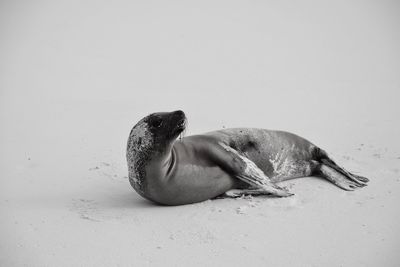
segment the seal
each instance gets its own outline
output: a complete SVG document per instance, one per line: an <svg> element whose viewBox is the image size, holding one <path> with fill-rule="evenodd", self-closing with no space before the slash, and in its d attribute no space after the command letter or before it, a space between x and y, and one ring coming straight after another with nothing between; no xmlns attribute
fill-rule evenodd
<svg viewBox="0 0 400 267"><path fill-rule="evenodd" d="M131 130L127 144L126 154L128 166L130 184L142 197L157 203L167 205L181 205L199 202L221 196L230 197L237 197L243 195L270 195L278 197L287 197L293 195L286 189L276 184L289 179L311 176L319 176L326 179L344 190L353 190L365 186L369 180L364 177L351 173L338 165L326 152L305 139L289 132L252 128L240 128L224 129L203 134L178 138L186 128L187 120L184 112L179 110L172 112L162 112L150 114L139 121Z"/></svg>

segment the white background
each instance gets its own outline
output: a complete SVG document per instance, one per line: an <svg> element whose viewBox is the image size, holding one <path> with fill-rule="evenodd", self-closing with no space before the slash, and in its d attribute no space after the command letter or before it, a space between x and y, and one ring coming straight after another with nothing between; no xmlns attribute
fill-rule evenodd
<svg viewBox="0 0 400 267"><path fill-rule="evenodd" d="M3 1L0 7L0 266L205 266L238 265L279 266L398 266L400 259L400 153L399 100L400 92L400 5L398 1L56 1ZM225 199L178 207L160 207L143 200L132 190L126 177L125 146L130 129L143 116L156 111L170 111L184 109L189 120L187 135L229 127L256 127L291 131L305 137L330 152L344 167L371 178L370 186L354 192L345 192L318 178L304 178L285 183L297 195L284 199Z"/></svg>

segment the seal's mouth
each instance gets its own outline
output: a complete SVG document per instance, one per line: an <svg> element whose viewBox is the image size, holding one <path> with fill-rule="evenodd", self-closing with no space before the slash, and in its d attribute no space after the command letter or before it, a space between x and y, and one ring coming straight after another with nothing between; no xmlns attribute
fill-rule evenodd
<svg viewBox="0 0 400 267"><path fill-rule="evenodd" d="M179 121L177 125L177 129L179 136L179 141L182 141L183 136L184 137L186 129L186 127L187 121L185 116L184 118Z"/></svg>
<svg viewBox="0 0 400 267"><path fill-rule="evenodd" d="M182 118L184 119L179 120L177 124L177 129L180 130L184 130L186 126L186 118Z"/></svg>
<svg viewBox="0 0 400 267"><path fill-rule="evenodd" d="M175 137L179 135L183 132L185 131L187 124L187 120L184 112L180 110L176 110L178 111L171 112L171 120L170 124L173 125L171 129L171 136L173 136Z"/></svg>

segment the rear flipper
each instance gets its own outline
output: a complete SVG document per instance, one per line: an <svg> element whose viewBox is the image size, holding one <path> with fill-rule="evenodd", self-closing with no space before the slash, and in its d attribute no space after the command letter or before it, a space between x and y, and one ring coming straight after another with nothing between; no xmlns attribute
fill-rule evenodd
<svg viewBox="0 0 400 267"><path fill-rule="evenodd" d="M366 186L369 180L368 178L353 174L344 169L335 163L325 152L321 150L321 157L319 160L320 164L318 169L320 173L325 178L333 183L342 189L351 191L357 189L357 188Z"/></svg>
<svg viewBox="0 0 400 267"><path fill-rule="evenodd" d="M328 158L322 158L321 161L324 164L349 177L349 179L350 179L359 184L364 184L365 186L368 181L369 183L369 179L368 178L357 175L351 173L339 166L331 159L327 157Z"/></svg>

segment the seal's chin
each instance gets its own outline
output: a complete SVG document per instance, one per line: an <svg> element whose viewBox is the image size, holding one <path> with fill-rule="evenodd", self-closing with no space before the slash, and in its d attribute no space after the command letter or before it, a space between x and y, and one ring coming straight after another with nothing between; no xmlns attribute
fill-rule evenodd
<svg viewBox="0 0 400 267"><path fill-rule="evenodd" d="M181 118L183 119L180 119L177 123L175 128L174 131L173 130L175 136L178 137L181 133L185 131L186 127L186 118Z"/></svg>
<svg viewBox="0 0 400 267"><path fill-rule="evenodd" d="M186 123L184 122L186 121L182 121L178 122L178 123L175 128L174 131L175 134L179 134L185 130Z"/></svg>
<svg viewBox="0 0 400 267"><path fill-rule="evenodd" d="M185 130L186 126L186 118L184 118L180 120L177 124L177 125L176 129L181 131Z"/></svg>

